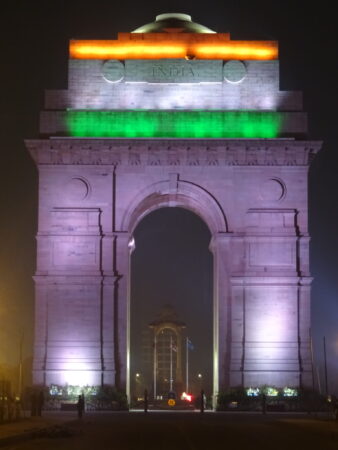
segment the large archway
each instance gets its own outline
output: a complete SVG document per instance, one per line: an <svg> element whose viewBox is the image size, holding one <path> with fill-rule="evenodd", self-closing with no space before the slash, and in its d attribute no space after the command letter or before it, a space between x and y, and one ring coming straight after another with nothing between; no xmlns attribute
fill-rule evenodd
<svg viewBox="0 0 338 450"><path fill-rule="evenodd" d="M129 309L130 303L130 255L133 245L133 234L138 224L151 212L163 207L181 207L198 215L209 228L211 235L210 249L213 255L213 384L214 394L231 386L260 386L264 384L283 386L310 385L311 379L308 338L309 284L307 260L308 236L299 232L304 223L305 212L302 208L306 185L302 171L302 190L298 197L287 194L298 186L294 167L270 165L258 167L246 165L203 165L197 166L184 163L173 172L172 167L155 165L145 157L150 151L143 141L133 141L130 147L142 155L143 166L132 165L129 159L116 166L100 166L71 165L68 171L63 170L63 165L40 165L40 185L45 203L41 211L41 233L39 237L39 268L36 276L37 290L37 327L34 378L36 384L79 382L92 385L109 384L128 391L130 383ZM183 144L186 152L210 152L201 142L166 142L162 140L158 144L158 152L182 151ZM229 152L224 154L224 142L218 142L218 155L262 151L258 143L227 143ZM63 141L54 139L52 148L40 155L66 152ZM74 140L66 151L71 155L84 144ZM273 143L275 153L286 155L283 142ZM102 144L102 159L108 144L105 140ZM275 162L286 164L283 159Z"/></svg>
<svg viewBox="0 0 338 450"><path fill-rule="evenodd" d="M157 397L162 397L164 392L169 390L169 341L163 343L159 361L158 354L161 343L170 324L163 325L158 337L159 343L154 345L154 324L170 306L177 316L176 323L182 324L175 341L173 380L174 390L179 394L188 387L189 391L196 395L202 386L207 394L213 393L213 363L212 359L213 335L212 255L209 249L211 234L205 223L196 215L185 209L175 207L171 208L159 208L150 213L139 222L133 234L135 248L131 256L130 309L130 388L131 398L139 396L146 387L151 394L157 393ZM186 338L190 339L190 350L186 348Z"/></svg>
<svg viewBox="0 0 338 450"><path fill-rule="evenodd" d="M151 59L143 59L144 54L126 54L125 59L106 61L104 49L125 48L127 40L138 47L137 34L125 34L110 43L71 41L71 48L98 49L93 59L83 60L84 54L73 53L69 65L69 90L47 92L46 109L41 115L40 134L44 138L28 140L26 144L39 169L39 228L37 236L36 313L33 375L35 384L108 384L124 391L129 389L130 363L130 254L137 225L151 212L164 207L182 207L198 215L210 229L213 260L213 393L234 386L311 386L310 309L309 237L307 223L307 169L322 144L302 139L307 131L300 93L280 91L276 42L263 42L252 41L247 61L243 61L243 48L248 49L248 41L233 43L228 35L178 33L177 39L183 46L178 61L172 52L155 56L152 33L147 33L141 48L150 52ZM197 40L211 54L190 58L191 45ZM231 61L217 51L223 44L235 51ZM172 34L163 29L163 42L173 43ZM270 55L261 62L262 49Z"/></svg>
<svg viewBox="0 0 338 450"><path fill-rule="evenodd" d="M213 255L213 327L213 348L212 352L213 370L213 400L215 401L218 393L220 382L222 386L228 385L228 369L229 365L228 336L228 292L230 288L229 279L229 266L227 269L225 259L230 250L230 244L227 221L223 210L215 198L206 190L197 184L181 180L177 173L168 173L168 179L148 184L132 198L122 217L122 228L128 230L123 239L128 239L129 254L134 251L134 239L133 234L140 221L150 213L162 208L182 208L195 214L207 225L211 236L209 248ZM126 322L127 320L126 363L126 376L125 381L128 397L130 397L130 278L130 262L123 267L128 273L126 290L128 301ZM124 259L123 255L124 251L121 245L117 244L117 258ZM224 339L219 339L220 334ZM222 364L220 369L220 360Z"/></svg>

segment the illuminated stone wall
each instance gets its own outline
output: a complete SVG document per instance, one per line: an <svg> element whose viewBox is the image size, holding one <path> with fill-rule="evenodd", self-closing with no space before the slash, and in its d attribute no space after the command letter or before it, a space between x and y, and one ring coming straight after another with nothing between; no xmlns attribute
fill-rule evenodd
<svg viewBox="0 0 338 450"><path fill-rule="evenodd" d="M214 255L215 283L215 352L215 378L220 387L243 384L247 387L268 384L281 386L311 385L311 373L309 339L310 305L307 212L307 165L320 146L316 142L287 140L243 140L182 140L51 139L26 142L40 170L40 192L37 282L37 327L35 357L35 382L57 382L100 383L102 375L105 382L115 384L117 370L119 383L125 387L127 356L127 302L130 244L135 226L148 212L160 207L182 206L198 214L208 225L212 234L211 248Z"/></svg>
<svg viewBox="0 0 338 450"><path fill-rule="evenodd" d="M231 68L227 74L227 61L199 61L204 70L195 71L196 75L192 77L190 71L184 70L187 60L185 64L163 60L160 65L158 61L126 61L122 68L121 73L115 77L119 80L112 83L104 77L104 61L98 60L69 60L69 87L67 91L59 91L47 90L46 95L46 109L63 109L67 108L78 109L226 109L283 110L290 111L302 109L302 96L300 92L279 91L279 61L241 61L242 66ZM137 80L133 67L142 71ZM238 81L233 82L224 77ZM129 68L130 63L135 66Z"/></svg>
<svg viewBox="0 0 338 450"><path fill-rule="evenodd" d="M303 139L307 131L306 114L302 112L301 93L279 91L278 60L272 60L173 59L131 60L71 59L69 65L69 87L63 91L46 91L46 110L42 112L40 126L41 138L25 142L39 169L39 226L37 238L36 302L34 384L111 384L128 391L129 332L128 299L130 287L129 261L135 227L145 215L157 208L179 206L193 211L205 221L212 235L210 246L214 256L214 394L227 387L240 385L256 387L265 384L281 387L311 386L310 328L310 290L307 185L308 166L321 144Z"/></svg>
<svg viewBox="0 0 338 450"><path fill-rule="evenodd" d="M74 137L160 137L183 138L271 138L293 134L305 134L307 127L306 114L297 112L291 113L268 111L203 111L193 110L179 111L171 110L167 111L159 110L122 110L114 111L72 110L65 112L44 112L41 117L41 129L45 134L64 135L70 135Z"/></svg>

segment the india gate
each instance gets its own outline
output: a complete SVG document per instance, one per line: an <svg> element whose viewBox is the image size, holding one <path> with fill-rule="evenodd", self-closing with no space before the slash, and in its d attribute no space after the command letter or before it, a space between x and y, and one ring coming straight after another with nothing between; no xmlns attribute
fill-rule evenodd
<svg viewBox="0 0 338 450"><path fill-rule="evenodd" d="M195 213L205 222L211 233L210 250L213 256L213 394L230 387L243 386L312 387L312 373L310 338L310 290L307 179L309 166L321 143L307 140L307 115L302 109L302 92L280 90L277 41L233 41L229 33L217 33L195 22L186 14L160 14L154 21L131 32L122 32L110 40L71 40L69 47L68 88L64 90L47 90L37 139L26 140L26 145L39 170L39 194L35 312L35 333L33 379L35 385L112 385L129 393L130 379L130 259L134 246L133 231L145 216L158 208L179 207Z"/></svg>

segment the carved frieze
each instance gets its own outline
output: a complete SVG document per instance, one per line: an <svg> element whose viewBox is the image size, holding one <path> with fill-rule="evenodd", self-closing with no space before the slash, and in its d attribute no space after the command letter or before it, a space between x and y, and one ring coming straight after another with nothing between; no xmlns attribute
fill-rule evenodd
<svg viewBox="0 0 338 450"><path fill-rule="evenodd" d="M26 140L26 145L36 163L42 165L122 165L137 166L141 165L156 166L232 166L308 166L322 145L320 141L300 141L281 139L259 141L249 140L182 140L152 139L151 146L146 144L146 140L142 139L103 139L88 140L78 139L44 139L42 140Z"/></svg>

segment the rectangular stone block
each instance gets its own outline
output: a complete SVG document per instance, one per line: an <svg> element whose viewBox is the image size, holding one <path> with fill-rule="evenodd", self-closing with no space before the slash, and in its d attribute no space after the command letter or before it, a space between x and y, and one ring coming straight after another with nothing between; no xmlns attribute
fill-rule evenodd
<svg viewBox="0 0 338 450"><path fill-rule="evenodd" d="M91 267L96 266L96 243L88 240L84 240L80 241L77 238L76 241L70 242L67 238L67 241L61 242L55 242L53 248L53 263L55 267L76 266L87 266Z"/></svg>
<svg viewBox="0 0 338 450"><path fill-rule="evenodd" d="M125 82L169 83L197 83L206 82L210 83L223 81L223 61L218 60L198 61L191 61L180 59L162 59L158 60L125 60Z"/></svg>
<svg viewBox="0 0 338 450"><path fill-rule="evenodd" d="M265 267L269 266L293 268L295 264L295 244L287 242L261 242L257 243L249 243L249 254L248 265L250 269L257 267Z"/></svg>
<svg viewBox="0 0 338 450"><path fill-rule="evenodd" d="M51 212L51 229L54 233L58 232L61 233L65 232L70 233L75 233L82 232L99 234L100 230L99 226L100 224L100 210L96 208L91 209L81 208L74 209L70 208L54 208Z"/></svg>

